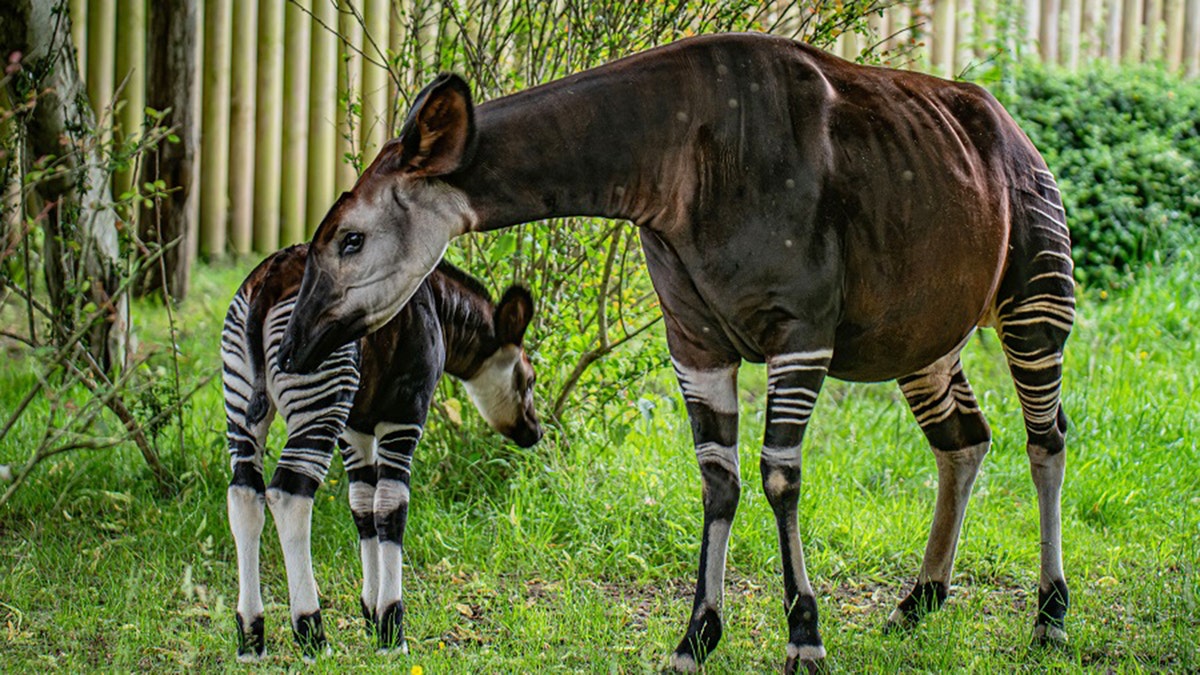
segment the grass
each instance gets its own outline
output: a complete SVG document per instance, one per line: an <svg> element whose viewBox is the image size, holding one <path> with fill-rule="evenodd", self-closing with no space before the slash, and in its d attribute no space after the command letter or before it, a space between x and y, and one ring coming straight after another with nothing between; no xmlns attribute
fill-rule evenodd
<svg viewBox="0 0 1200 675"><path fill-rule="evenodd" d="M1072 592L1068 650L1030 650L1038 549L1037 516L1018 407L994 333L984 332L965 350L964 363L996 438L973 494L948 605L909 635L884 635L879 627L916 574L937 488L933 460L895 385L827 384L807 438L801 528L832 667L846 671L1195 671L1200 668L1200 577L1200 454L1197 450L1200 300L1194 289L1200 258L1183 251L1171 265L1151 265L1120 293L1085 292L1067 356L1066 409L1072 420L1064 504L1065 565ZM310 668L317 673L376 667L407 672L649 671L659 669L682 633L699 549L700 487L682 406L668 372L653 375L611 420L570 419L533 450L518 450L473 423L459 429L437 415L417 457L404 577L410 656L377 657L359 625L357 546L339 463L318 495L314 518L314 558L333 655ZM219 383L213 382L188 407L181 450L169 444L177 430L163 433L164 454L186 485L177 496L159 497L135 449L63 456L43 465L0 517L0 663L6 671L242 669L233 659L237 569L223 505L227 475ZM779 553L757 469L765 377L761 366L742 369L742 500L730 545L725 640L709 662L710 672L776 671L785 645ZM200 269L181 320L183 368L190 378L210 373L217 365L217 339L226 301L250 265ZM263 559L269 659L257 669L304 669L287 625L287 590L278 544L268 524ZM11 410L31 380L30 365L16 348L0 366L0 408ZM0 464L20 462L38 431L31 421L0 447ZM145 307L144 346L163 342L164 314Z"/></svg>

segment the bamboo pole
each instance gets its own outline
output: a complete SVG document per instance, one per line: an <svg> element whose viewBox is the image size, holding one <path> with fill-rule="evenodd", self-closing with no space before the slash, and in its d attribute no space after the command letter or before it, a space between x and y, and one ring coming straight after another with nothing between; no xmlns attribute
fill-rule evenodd
<svg viewBox="0 0 1200 675"><path fill-rule="evenodd" d="M306 224L306 237L311 235L332 204L334 196L334 182L339 160L335 155L337 124L337 101L338 41L336 36L318 24L311 29L312 42L310 75L311 79L309 103ZM336 7L326 0L313 5L314 16L326 26L337 27Z"/></svg>
<svg viewBox="0 0 1200 675"><path fill-rule="evenodd" d="M1058 23L1060 16L1061 0L1041 0L1041 15L1039 23L1039 53L1044 64L1059 64L1059 27Z"/></svg>
<svg viewBox="0 0 1200 675"><path fill-rule="evenodd" d="M1185 74L1188 78L1193 78L1200 74L1200 0L1186 0L1186 14L1183 55Z"/></svg>
<svg viewBox="0 0 1200 675"><path fill-rule="evenodd" d="M282 165L280 245L288 245L300 242L305 238L307 157L309 78L311 37L310 33L311 19L296 5L289 3L285 10L285 54L283 88L285 99Z"/></svg>
<svg viewBox="0 0 1200 675"><path fill-rule="evenodd" d="M1162 24L1163 6L1163 0L1147 0L1143 6L1145 12L1143 42L1143 60L1150 62L1156 62L1164 57L1164 32Z"/></svg>
<svg viewBox="0 0 1200 675"><path fill-rule="evenodd" d="M255 112L255 87L257 14L254 0L234 0L232 41L231 74L231 113L229 159L229 191L231 215L230 238L233 250L238 254L249 253L252 247L254 198Z"/></svg>
<svg viewBox="0 0 1200 675"><path fill-rule="evenodd" d="M942 77L954 77L955 27L955 13L956 5L955 0L938 0L934 3L933 12L933 30L931 50L931 72Z"/></svg>
<svg viewBox="0 0 1200 675"><path fill-rule="evenodd" d="M1108 60L1115 65L1120 63L1121 57L1121 35L1123 20L1123 0L1107 0L1108 14L1106 29L1105 49Z"/></svg>
<svg viewBox="0 0 1200 675"><path fill-rule="evenodd" d="M1185 28L1184 4L1183 0L1166 0L1164 11L1164 22L1167 34L1165 60L1170 70L1174 72L1179 71L1183 58L1183 39Z"/></svg>
<svg viewBox="0 0 1200 675"><path fill-rule="evenodd" d="M974 29L976 15L975 8L975 0L958 0L958 9L956 17L955 40L955 61L954 70L955 74L964 72L972 63L974 55L974 48L978 43L978 37Z"/></svg>
<svg viewBox="0 0 1200 675"><path fill-rule="evenodd" d="M280 168L282 98L283 0L260 0L258 7L258 28L256 105L254 199L254 250L261 254L271 253L279 247L280 212Z"/></svg>
<svg viewBox="0 0 1200 675"><path fill-rule="evenodd" d="M202 109L200 211L201 249L206 256L221 257L226 251L226 229L228 202L230 115L230 54L232 7L231 0L205 0L204 14L203 81L204 86Z"/></svg>
<svg viewBox="0 0 1200 675"><path fill-rule="evenodd" d="M388 70L364 60L362 68L362 119L360 140L364 165L369 164L388 137ZM386 57L386 51L389 44L389 0L366 0L362 4L364 23L363 50L373 62L382 62Z"/></svg>
<svg viewBox="0 0 1200 675"><path fill-rule="evenodd" d="M402 104L402 101L409 93L400 91L398 73L404 67L399 63L407 40L412 39L404 22L411 11L411 0L404 2L397 2L392 5L389 20L388 63L390 71L388 79L388 139L395 136L402 121L401 115L405 114L408 106Z"/></svg>
<svg viewBox="0 0 1200 675"><path fill-rule="evenodd" d="M1141 59L1141 37L1143 17L1143 0L1124 0L1123 5L1122 37L1121 42L1122 59L1128 63L1138 63Z"/></svg>
<svg viewBox="0 0 1200 675"><path fill-rule="evenodd" d="M1099 58L1103 55L1103 39L1100 33L1104 21L1102 16L1104 4L1103 0L1084 0L1081 19L1082 23L1081 31L1082 39L1081 54L1086 56L1089 61Z"/></svg>
<svg viewBox="0 0 1200 675"><path fill-rule="evenodd" d="M998 10L996 0L976 0L977 16L975 27L977 37L974 57L982 59L988 58L993 50L1000 46L996 44L996 25L997 21L993 18Z"/></svg>
<svg viewBox="0 0 1200 675"><path fill-rule="evenodd" d="M356 49L361 49L362 37L362 27L350 10L346 1L340 0L338 21L340 62L338 68L337 91L339 108L336 153L336 188L340 191L348 191L357 179L357 171L353 163L348 160L358 154L360 149L358 131L362 115L356 115L353 110L360 105L361 68L361 58Z"/></svg>
<svg viewBox="0 0 1200 675"><path fill-rule="evenodd" d="M146 68L145 63L146 28L146 9L145 0L118 0L117 10L116 59L115 82L125 84L119 95L123 105L118 113L119 131L117 141L123 142L140 134L144 117ZM136 179L132 171L119 171L113 174L113 195L118 199L130 189ZM136 218L137 208L121 215L131 220Z"/></svg>
<svg viewBox="0 0 1200 675"><path fill-rule="evenodd" d="M1066 0L1066 10L1067 28L1062 37L1062 50L1060 58L1065 65L1072 71L1077 70L1080 62L1081 44L1083 37L1083 5L1082 0Z"/></svg>
<svg viewBox="0 0 1200 675"><path fill-rule="evenodd" d="M1042 14L1041 9L1041 0L1025 0L1025 8L1024 25L1025 33L1023 37L1025 47L1032 52L1038 50L1038 39L1040 35L1040 23Z"/></svg>
<svg viewBox="0 0 1200 675"><path fill-rule="evenodd" d="M87 30L88 34L87 79L86 83L88 96L98 123L102 122L102 114L111 101L114 89L115 55L116 0L91 0L87 14L88 19Z"/></svg>
<svg viewBox="0 0 1200 675"><path fill-rule="evenodd" d="M71 33L73 46L75 47L78 72L86 73L87 54L88 0L70 0L69 11L71 22Z"/></svg>
<svg viewBox="0 0 1200 675"><path fill-rule="evenodd" d="M192 154L191 176L195 177L187 202L188 220L192 225L187 233L188 270L194 269L199 254L200 226L200 193L204 183L202 173L204 166L200 143L202 138L203 84L205 45L207 34L204 19L204 9L207 0L197 0L195 29L197 34L193 44L194 53L192 61L192 81L196 83L192 100L192 113L191 118L193 125L191 138L195 148Z"/></svg>

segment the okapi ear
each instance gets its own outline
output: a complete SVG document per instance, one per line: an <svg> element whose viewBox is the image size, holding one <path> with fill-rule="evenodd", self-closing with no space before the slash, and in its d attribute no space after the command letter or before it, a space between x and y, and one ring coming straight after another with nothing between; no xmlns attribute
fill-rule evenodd
<svg viewBox="0 0 1200 675"><path fill-rule="evenodd" d="M395 169L414 177L434 177L452 173L468 163L474 146L475 132L472 101L469 86L460 76L444 72L419 93L400 133L399 142L400 147Z"/></svg>
<svg viewBox="0 0 1200 675"><path fill-rule="evenodd" d="M511 286L506 291L497 305L494 316L496 338L504 344L520 345L533 315L533 299L529 290L521 286Z"/></svg>

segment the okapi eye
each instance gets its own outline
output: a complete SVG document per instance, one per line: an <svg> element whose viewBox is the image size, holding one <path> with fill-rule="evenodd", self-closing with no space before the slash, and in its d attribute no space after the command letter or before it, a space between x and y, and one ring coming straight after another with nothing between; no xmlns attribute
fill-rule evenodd
<svg viewBox="0 0 1200 675"><path fill-rule="evenodd" d="M364 235L360 232L349 232L342 238L340 248L340 255L344 256L356 253L361 249L364 239Z"/></svg>

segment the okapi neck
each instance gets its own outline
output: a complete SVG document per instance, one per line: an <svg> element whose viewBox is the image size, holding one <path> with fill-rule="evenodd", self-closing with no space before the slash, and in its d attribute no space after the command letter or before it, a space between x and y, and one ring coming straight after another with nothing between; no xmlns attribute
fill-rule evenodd
<svg viewBox="0 0 1200 675"><path fill-rule="evenodd" d="M585 73L479 105L476 112L477 146L469 165L445 180L465 192L478 218L474 230L486 231L546 218L578 216L626 219L642 225L662 212L665 205L678 201L680 182L677 148L686 148L687 130L670 123L675 114L655 107L647 110L644 96L627 96L632 83L613 72L605 74Z"/></svg>

